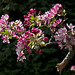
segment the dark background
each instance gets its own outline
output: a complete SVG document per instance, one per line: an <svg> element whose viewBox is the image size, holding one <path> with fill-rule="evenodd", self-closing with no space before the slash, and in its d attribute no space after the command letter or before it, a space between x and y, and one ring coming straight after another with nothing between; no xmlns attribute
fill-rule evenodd
<svg viewBox="0 0 75 75"><path fill-rule="evenodd" d="M26 60L23 62L17 62L17 57L15 49L16 49L15 45L16 43L15 39L11 40L11 44L3 44L1 38L0 41L0 75L52 75L50 74L55 75L59 75L59 73L57 72L55 67L57 63L61 62L66 55L68 51L69 50L60 50L57 45L55 45L42 49L42 54L32 54L27 56L27 60ZM23 22L23 15L27 13L30 9L31 8L36 8L38 12L40 10L41 10L43 15L43 13L46 11L51 9L50 8L52 7L52 4L60 3L62 4L64 9L66 9L68 20L66 22L75 24L75 0L0 0L0 16L7 13L10 17L9 21L13 20L15 21L17 19L21 19ZM73 65L75 65L75 56L72 60L64 70L63 70L61 75L75 75L75 72L70 71L70 67ZM45 29L45 34L46 36L50 36L48 29L47 32Z"/></svg>

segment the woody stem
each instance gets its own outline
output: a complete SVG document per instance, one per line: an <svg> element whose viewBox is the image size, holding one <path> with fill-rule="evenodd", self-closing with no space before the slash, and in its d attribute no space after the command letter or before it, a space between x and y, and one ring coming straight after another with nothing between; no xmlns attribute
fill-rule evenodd
<svg viewBox="0 0 75 75"><path fill-rule="evenodd" d="M57 69L57 71L61 72L66 66L68 64L75 54L75 47L73 47L72 50L69 51L66 56L61 63L59 63L56 65Z"/></svg>

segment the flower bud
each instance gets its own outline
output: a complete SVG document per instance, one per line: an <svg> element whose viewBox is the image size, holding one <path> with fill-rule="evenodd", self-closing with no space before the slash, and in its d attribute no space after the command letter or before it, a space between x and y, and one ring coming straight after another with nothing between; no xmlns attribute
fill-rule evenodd
<svg viewBox="0 0 75 75"><path fill-rule="evenodd" d="M47 41L49 39L46 37L44 37L44 41Z"/></svg>

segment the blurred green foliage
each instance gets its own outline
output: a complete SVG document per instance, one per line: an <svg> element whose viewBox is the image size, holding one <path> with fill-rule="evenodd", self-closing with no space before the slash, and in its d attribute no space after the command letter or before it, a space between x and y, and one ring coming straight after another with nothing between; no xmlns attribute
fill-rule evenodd
<svg viewBox="0 0 75 75"><path fill-rule="evenodd" d="M59 49L57 45L55 45L42 49L42 54L32 54L27 56L27 60L26 60L23 62L17 62L17 56L15 51L16 47L15 46L16 42L15 39L11 40L11 44L3 44L1 38L0 41L0 75L43 75L41 74L46 75L51 75L49 74L58 75L60 74L57 72L55 67L57 63L62 61L66 54L67 54L68 50L61 50L60 52L60 47ZM9 14L10 18L9 20L11 21L12 20L21 19L23 22L23 15L27 13L30 9L31 8L36 8L38 12L40 10L41 10L43 15L44 11L50 10L51 6L56 3L60 3L64 6L62 7L65 8L68 15L67 14L68 19L67 22L75 24L75 2L72 0L67 0L69 1L63 0L0 0L0 16L6 13ZM75 59L73 59L69 65L62 71L62 75L75 75L75 72L71 72L70 69L71 65L75 65ZM45 35L49 37L50 35L49 30L45 31Z"/></svg>

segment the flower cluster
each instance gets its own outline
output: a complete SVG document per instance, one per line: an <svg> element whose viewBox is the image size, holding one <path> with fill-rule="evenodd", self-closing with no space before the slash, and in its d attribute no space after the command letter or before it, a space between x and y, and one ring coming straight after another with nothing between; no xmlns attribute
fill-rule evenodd
<svg viewBox="0 0 75 75"><path fill-rule="evenodd" d="M30 26L32 21L30 21L34 18L32 17L31 19L31 15L33 15L34 16L36 12L36 9L30 9L30 12L27 13L27 15L24 15L24 27L29 27Z"/></svg>
<svg viewBox="0 0 75 75"><path fill-rule="evenodd" d="M65 27L58 29L58 31L56 32L56 35L54 35L55 41L58 41L59 46L61 47L61 50L64 46L66 50L68 48L69 50L72 50L72 46L74 46L75 45L75 37L73 35L75 35L75 31L74 31L75 26L72 25L72 24L69 25L67 24L67 28ZM69 28L67 29L67 28ZM68 30L68 29L70 29Z"/></svg>
<svg viewBox="0 0 75 75"><path fill-rule="evenodd" d="M24 59L26 59L26 55L27 53L30 54L34 51L36 52L34 53L40 53L42 52L40 48L42 45L43 47L46 46L45 40L46 42L48 38L44 36L44 32L40 27L46 26L48 28L52 31L52 36L54 36L55 40L56 41L58 42L58 46L62 48L61 49L64 47L65 49L69 48L67 49L72 50L72 46L75 46L75 26L71 24L63 25L64 20L65 22L65 17L66 13L64 9L63 9L61 4L56 4L48 11L46 11L43 15L39 15L41 14L41 12L40 10L37 16L36 13L36 9L30 9L30 12L27 13L27 15L24 15L24 23L23 25L22 21L18 20L9 22L8 20L9 18L8 14L2 15L1 19L0 20L0 36L2 36L3 42L3 43L8 42L6 43L10 43L10 39L14 38L14 36L17 40L16 49L16 53L18 57L17 58L18 60L23 62ZM60 18L61 15L64 18Z"/></svg>
<svg viewBox="0 0 75 75"><path fill-rule="evenodd" d="M25 51L29 53L27 54L31 54L34 49L35 51L35 53L41 53L41 50L39 49L40 45L43 46L45 46L45 42L43 41L47 41L47 37L44 37L44 32L41 31L43 30L33 27L32 29L28 30L26 30L26 27L25 29L21 21L19 20L9 22L7 21L9 17L6 13L4 16L3 14L0 20L0 36L2 36L3 43L8 42L6 43L10 43L10 38L11 40L14 36L17 40L17 43L16 48L17 46L16 50L16 54L18 55L17 59L20 61L24 61L22 60L27 58L25 56ZM30 11L32 15L33 13L32 8Z"/></svg>
<svg viewBox="0 0 75 75"><path fill-rule="evenodd" d="M8 21L6 21L10 18L9 17L6 13L4 16L3 14L0 20L0 35L3 34L1 32L4 31L5 28L7 28Z"/></svg>
<svg viewBox="0 0 75 75"><path fill-rule="evenodd" d="M29 30L22 34L21 35L19 39L18 38L18 42L16 46L17 47L16 52L16 53L18 56L19 61L23 61L24 58L25 60L25 55L23 53L24 51L27 51L29 55L30 54L31 54L34 49L35 53L41 53L41 49L40 51L39 48L40 45L45 46L45 42L43 41L47 41L47 37L44 37L44 36L43 32L39 29L34 27L34 28L31 29L31 31ZM23 56L22 57L22 55L23 55ZM22 53L21 53L21 52L22 52Z"/></svg>
<svg viewBox="0 0 75 75"><path fill-rule="evenodd" d="M59 14L61 15L62 14L62 10L59 10L63 7L62 6L61 4L55 4L53 8L52 6L52 9L46 12L42 15L37 16L37 17L39 21L36 23L40 25L39 26L43 23L41 22L44 21L44 25L47 25L45 24L49 25L51 20L51 19L55 18L56 15ZM56 23L60 23L61 19L60 19L56 21L58 22ZM53 24L55 24L54 21Z"/></svg>
<svg viewBox="0 0 75 75"><path fill-rule="evenodd" d="M6 13L4 16L3 14L0 20L0 35L2 35L3 43L8 42L6 43L10 43L9 39L12 39L12 37L18 37L21 33L25 32L25 28L23 26L22 22L20 20L16 20L14 23L14 21L10 22L7 21L9 17ZM18 34L19 34L19 35L18 36Z"/></svg>

